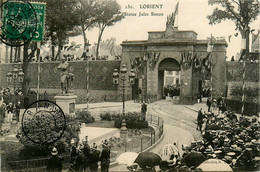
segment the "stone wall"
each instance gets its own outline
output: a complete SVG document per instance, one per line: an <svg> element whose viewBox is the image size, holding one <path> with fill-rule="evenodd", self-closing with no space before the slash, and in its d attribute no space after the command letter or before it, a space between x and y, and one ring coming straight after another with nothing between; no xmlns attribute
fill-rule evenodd
<svg viewBox="0 0 260 172"><path fill-rule="evenodd" d="M117 94L118 86L114 85L112 75L115 68L119 69L121 61L90 61L90 68L89 72L90 74L89 81L90 97L90 101L94 102L101 101L117 101ZM40 85L39 83L41 92L45 92L42 90L47 90L50 96L51 97L60 92L59 71L56 69L60 62L44 62L39 64L37 63L31 63L29 67L30 79L30 86L33 90L37 90L38 72L38 65L40 65ZM74 80L71 86L77 96L78 96L77 103L86 103L86 61L76 61L74 62L69 62L69 71L74 74ZM0 64L0 79L1 87L5 87L9 86L6 79L6 73L11 70L11 69L14 64ZM16 64L20 67L21 67L21 64Z"/></svg>

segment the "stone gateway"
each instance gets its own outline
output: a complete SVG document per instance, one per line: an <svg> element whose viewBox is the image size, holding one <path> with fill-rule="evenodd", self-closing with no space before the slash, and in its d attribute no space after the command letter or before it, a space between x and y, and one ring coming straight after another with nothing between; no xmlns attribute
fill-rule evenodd
<svg viewBox="0 0 260 172"><path fill-rule="evenodd" d="M148 32L148 40L138 41L123 41L121 45L122 47L122 58L121 65L125 63L129 71L133 68L136 72L137 78L134 86L129 86L127 92L131 94L126 97L134 99L138 94L138 89L140 89L141 87L143 99L161 100L164 96L165 71L177 71L180 76L179 87L180 85L180 92L179 103L184 104L192 104L196 102L198 94L201 96L204 89L210 89L205 87L210 81L212 76L212 93L213 97L218 97L221 93L225 95L226 93L226 50L227 44L225 40L215 40L213 52L208 54L207 49L209 40L197 40L197 33L193 31L179 31L177 27L173 27L167 26L165 31ZM119 92L121 88L119 84Z"/></svg>

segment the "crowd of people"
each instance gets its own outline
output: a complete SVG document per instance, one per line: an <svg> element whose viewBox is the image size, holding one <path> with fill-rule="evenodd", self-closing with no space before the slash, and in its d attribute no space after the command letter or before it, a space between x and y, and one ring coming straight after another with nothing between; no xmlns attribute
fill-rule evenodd
<svg viewBox="0 0 260 172"><path fill-rule="evenodd" d="M101 167L101 172L108 172L109 170L110 158L110 147L107 140L106 139L102 141L102 150L98 150L97 144L95 143L94 142L92 146L89 146L88 141L88 136L87 136L81 141L83 142L77 142L73 139L71 140L70 161L70 165L69 170L72 171L84 171L97 172L98 170L98 164L100 161ZM48 160L47 165L47 171L62 171L62 159L58 156L58 152L56 148L54 147L51 153L52 155L50 159Z"/></svg>
<svg viewBox="0 0 260 172"><path fill-rule="evenodd" d="M83 54L81 57L76 57L78 56L67 54L69 55L63 55L63 58L65 58L67 62L68 61L78 61L93 60L91 61L96 60L109 60L109 56L108 55L100 56L97 58L96 58L92 55L87 55L87 56ZM39 60L35 57L31 58L31 61L29 62L46 62L55 61L59 61L58 59L53 57L54 56L46 56L44 57L40 56ZM115 60L120 60L121 58L120 56L116 56L112 59ZM15 62L19 63L22 61L16 61Z"/></svg>
<svg viewBox="0 0 260 172"><path fill-rule="evenodd" d="M208 112L202 112L202 109L199 110L197 118L197 130L201 131L203 138L204 139L197 142L192 142L190 147L186 147L185 150L188 152L192 151L196 151L200 152L208 158L216 158L221 159L228 163L232 168L242 170L248 170L252 171L258 169L259 169L259 162L254 158L259 157L260 149L260 144L259 137L260 139L259 125L257 117L248 117L236 114L235 112L227 111L223 97L221 96L218 100L214 100L213 104L215 104L212 109L212 101L211 103L210 99L207 100ZM215 114L212 111L213 109L219 112Z"/></svg>
<svg viewBox="0 0 260 172"><path fill-rule="evenodd" d="M21 107L21 103L19 100L13 99L12 98L11 91L10 93L10 88L6 88L2 90L1 89L0 98L0 114L1 122L4 123L10 123L13 121L19 122L20 111ZM15 94L18 95L20 94L20 91L18 89Z"/></svg>

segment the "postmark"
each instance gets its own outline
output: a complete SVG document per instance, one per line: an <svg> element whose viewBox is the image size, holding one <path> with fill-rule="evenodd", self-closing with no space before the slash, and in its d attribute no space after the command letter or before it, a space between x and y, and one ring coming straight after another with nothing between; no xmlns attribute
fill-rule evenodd
<svg viewBox="0 0 260 172"><path fill-rule="evenodd" d="M46 100L40 100L33 103L24 111L21 124L22 126L22 130L26 137L33 142L39 144L43 145L44 144L51 144L55 142L61 138L66 128L66 118L63 111L62 110L56 103Z"/></svg>
<svg viewBox="0 0 260 172"><path fill-rule="evenodd" d="M35 33L37 29L37 16L35 11L33 7L29 2L25 1L11 1L9 0L1 4L1 11L0 32L0 38L2 42L8 45L13 46L21 46L25 44L31 40L35 34Z"/></svg>

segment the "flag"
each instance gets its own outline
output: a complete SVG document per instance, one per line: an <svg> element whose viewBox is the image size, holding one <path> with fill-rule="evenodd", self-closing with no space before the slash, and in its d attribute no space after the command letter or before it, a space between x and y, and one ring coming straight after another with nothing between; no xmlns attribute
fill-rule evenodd
<svg viewBox="0 0 260 172"><path fill-rule="evenodd" d="M206 68L208 69L209 65L210 67L209 57L211 53L208 53L206 57L202 60L202 65Z"/></svg>

